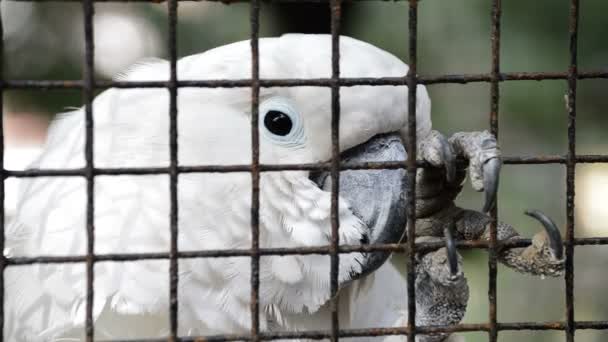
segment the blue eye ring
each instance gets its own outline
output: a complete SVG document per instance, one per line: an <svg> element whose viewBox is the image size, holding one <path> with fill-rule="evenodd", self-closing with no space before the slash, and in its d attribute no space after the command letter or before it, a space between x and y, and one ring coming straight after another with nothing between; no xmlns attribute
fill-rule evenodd
<svg viewBox="0 0 608 342"><path fill-rule="evenodd" d="M304 133L303 120L293 104L288 98L280 97L273 97L261 102L259 109L259 122L260 130L266 138L276 144L288 147L294 147L300 145L304 142Z"/></svg>

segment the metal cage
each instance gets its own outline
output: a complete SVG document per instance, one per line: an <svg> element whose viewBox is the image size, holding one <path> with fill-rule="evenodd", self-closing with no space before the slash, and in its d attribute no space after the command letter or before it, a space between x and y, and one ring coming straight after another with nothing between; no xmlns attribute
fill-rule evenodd
<svg viewBox="0 0 608 342"><path fill-rule="evenodd" d="M93 28L94 2L158 2L158 0L58 0L81 2L84 15L85 51L83 79L75 81L27 80L6 80L0 63L0 102L5 89L80 89L84 99L86 136L85 147L86 166L78 169L32 169L21 171L6 170L0 152L0 172L3 180L9 177L70 176L86 178L87 194L86 211L87 254L74 256L0 257L0 300L4 303L4 269L13 265L73 263L86 263L86 282L87 286L85 331L87 342L94 340L93 303L94 263L101 262L164 259L170 261L169 281L170 336L152 341L256 341L294 338L329 339L334 342L343 337L406 335L412 340L418 333L487 331L489 342L497 341L499 330L564 330L567 342L573 342L576 329L608 329L608 321L574 321L573 274L573 247L583 245L608 245L608 237L575 238L574 223L575 166L579 163L608 163L608 155L577 155L575 146L577 81L583 79L608 79L608 70L579 71L577 67L577 44L579 17L579 0L570 0L569 31L569 65L565 72L548 72L504 73L500 71L501 0L491 0L491 69L489 73L428 76L417 76L417 0L409 0L409 74L403 77L369 78L341 78L339 66L339 36L341 20L341 0L303 0L310 2L325 2L331 14L331 32L332 40L331 77L319 79L260 79L258 41L261 0L250 0L250 16L252 67L250 79L228 80L182 81L177 79L176 66L177 55L176 34L178 2L191 0L167 0L169 27L170 80L155 82L96 81L93 72L94 51ZM378 162L344 166L339 163L339 152L340 88L359 85L408 85L409 133L407 144L416 146L416 84L422 84L486 82L491 84L489 124L492 134L498 135L500 82L520 80L566 80L568 85L567 127L568 147L567 154L529 157L507 156L502 159L505 164L563 164L566 169L566 208L567 226L565 244L565 292L566 308L564 321L503 323L497 322L497 252L499 248L523 247L531 243L528 238L507 243L498 241L496 235L496 208L491 212L493 221L489 241L457 241L458 248L488 249L489 299L488 321L484 323L443 326L418 326L415 320L415 275L413 267L408 267L407 281L408 293L408 324L402 327L382 327L366 329L339 329L336 294L338 290L338 262L340 254L358 251L390 251L407 253L407 265L415 264L415 251L439 247L443 243L415 243L415 182L409 183L407 208L409 229L407 243L358 246L338 246L338 172L345 169L406 169L410 179L414 179L417 168L427 166L425 162L417 160L415 149L409 152L407 162ZM170 95L170 165L166 167L116 168L96 168L93 163L93 128L92 103L95 89L111 88L167 88ZM94 223L94 177L100 175L146 175L163 174L170 176L170 251L166 253L95 254ZM195 172L250 172L252 176L251 221L252 242L251 249L180 252L177 245L178 225L177 183L179 174ZM179 87L229 88L234 87L251 88L251 106L252 164L222 166L216 165L180 166L178 162L177 125L177 91ZM183 258L208 258L246 255L251 258L251 334L191 337L178 337L178 259ZM332 161L327 163L287 165L264 165L259 162L258 108L260 87L289 87L294 86L315 86L331 88L331 125ZM328 254L331 258L331 290L332 328L328 331L280 332L261 332L259 326L259 264L261 255L286 255L290 254ZM260 173L280 170L330 170L332 179L331 200L331 225L332 237L330 246L290 248L259 248L259 191ZM0 250L4 249L4 230L5 214L3 209L0 215ZM4 59L3 36L0 30L0 58ZM4 201L5 191L3 181L0 187L0 201ZM4 322L4 307L0 304L0 322ZM3 136L0 136L0 151L4 150ZM221 0L223 4L245 0ZM3 335L3 324L0 324L0 341ZM268 0L273 2L295 0ZM21 1L46 1L42 0L16 0Z"/></svg>

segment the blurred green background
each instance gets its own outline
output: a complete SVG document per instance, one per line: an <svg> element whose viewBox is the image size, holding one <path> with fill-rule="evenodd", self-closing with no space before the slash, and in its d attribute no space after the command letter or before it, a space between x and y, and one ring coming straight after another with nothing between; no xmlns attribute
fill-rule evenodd
<svg viewBox="0 0 608 342"><path fill-rule="evenodd" d="M11 79L81 79L84 43L81 6L77 3L22 3L2 1L0 5L4 23L5 77ZM418 73L422 75L485 73L490 71L491 0L424 0L419 3ZM567 116L564 99L568 84L561 81L509 81L500 84L500 145L505 155L565 154L567 147ZM570 2L566 0L503 1L501 53L501 72L536 71L566 71L569 63L568 15ZM167 57L167 4L108 3L95 5L96 74L98 79L108 79L143 57ZM529 207L547 212L565 232L565 167L560 165L504 166L499 195L499 217L515 225L526 236L530 237L541 228L522 213ZM180 56L201 52L226 43L247 39L249 34L249 5L182 1L179 5L178 43ZM498 276L498 321L503 322L548 321L563 320L565 309L564 280L535 278L520 275L500 265ZM82 105L80 91L12 91L5 91L4 119L7 124L7 147L40 144L46 126L52 115L69 107ZM342 33L370 42L395 54L407 62L408 40L408 6L406 2L369 1L344 5ZM428 87L433 103L433 126L447 135L457 131L486 129L489 125L490 85L486 83L432 85ZM583 246L575 249L575 320L608 320L608 297L605 290L608 279L608 246ZM576 186L576 237L608 236L608 165L584 164L577 167ZM582 154L606 154L608 147L608 80L580 80L578 84L577 119L577 153ZM581 0L578 70L606 69L608 60L607 25L608 0ZM261 36L274 36L286 32L329 32L328 5L288 5L262 4ZM488 313L487 254L482 251L468 251L464 253L471 295L465 323L486 322ZM498 341L563 341L563 332L545 331L500 332ZM459 201L460 206L479 209L483 198L467 186ZM595 342L608 340L607 331L578 330L576 341ZM486 333L464 334L469 342L487 341Z"/></svg>

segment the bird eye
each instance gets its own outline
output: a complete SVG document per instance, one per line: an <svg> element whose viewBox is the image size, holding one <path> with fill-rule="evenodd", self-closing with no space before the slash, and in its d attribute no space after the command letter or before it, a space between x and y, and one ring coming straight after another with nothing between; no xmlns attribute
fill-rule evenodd
<svg viewBox="0 0 608 342"><path fill-rule="evenodd" d="M265 101L260 104L260 128L266 138L277 144L289 146L293 146L300 145L304 139L304 129L301 117L293 104L289 99L281 97L274 97Z"/></svg>
<svg viewBox="0 0 608 342"><path fill-rule="evenodd" d="M264 124L267 129L274 134L281 136L285 136L289 134L292 129L293 125L290 117L286 114L282 112L275 110L271 110L266 113L264 120Z"/></svg>

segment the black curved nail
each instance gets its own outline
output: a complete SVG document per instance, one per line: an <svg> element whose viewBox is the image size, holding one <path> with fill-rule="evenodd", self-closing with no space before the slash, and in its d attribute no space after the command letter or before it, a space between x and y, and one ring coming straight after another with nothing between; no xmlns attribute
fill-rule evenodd
<svg viewBox="0 0 608 342"><path fill-rule="evenodd" d="M500 170L502 163L499 158L492 158L484 163L482 167L483 171L483 177L485 201L482 212L487 213L495 206L499 183Z"/></svg>
<svg viewBox="0 0 608 342"><path fill-rule="evenodd" d="M456 171L455 166L455 157L448 139L441 135L439 137L444 165L446 173L446 178L449 183L454 183Z"/></svg>
<svg viewBox="0 0 608 342"><path fill-rule="evenodd" d="M447 253L450 270L451 275L455 276L459 273L458 266L458 257L457 250L453 238L453 234L452 234L455 224L453 220L444 230L444 234L445 238Z"/></svg>
<svg viewBox="0 0 608 342"><path fill-rule="evenodd" d="M563 256L563 243L562 239L561 234L555 223L547 216L543 213L537 210L526 210L525 214L536 219L543 225L548 236L550 241L550 246L552 250L555 257L559 260L561 260Z"/></svg>

